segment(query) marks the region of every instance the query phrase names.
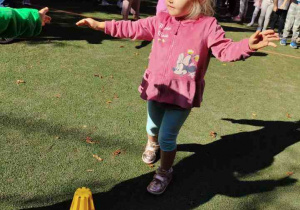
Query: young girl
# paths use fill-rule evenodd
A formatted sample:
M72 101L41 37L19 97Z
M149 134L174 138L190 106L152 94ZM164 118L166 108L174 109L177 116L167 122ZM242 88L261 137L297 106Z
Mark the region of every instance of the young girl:
M213 4L214 0L166 0L168 13L163 12L155 16L133 22L129 21L116 21L98 22L89 18L77 22L77 26L88 26L95 30L101 30L108 34L115 37L148 40L153 40L153 45L148 68L145 73L143 80L139 88L142 98L148 101L147 126L148 141L144 152L142 158L145 163L152 163L155 161L158 149L160 148L161 165L157 170L152 181L147 188L148 192L155 194L160 194L164 192L171 180L173 171L172 167L176 152L176 139L180 129L190 113L192 107L199 107L202 100L205 82L204 78L212 52L215 57L222 61L234 61L249 57L251 52L260 48L267 46L277 47L271 40L279 40L277 35L273 31L257 32L248 39L236 42L226 38L223 30L214 17L210 17L213 15Z

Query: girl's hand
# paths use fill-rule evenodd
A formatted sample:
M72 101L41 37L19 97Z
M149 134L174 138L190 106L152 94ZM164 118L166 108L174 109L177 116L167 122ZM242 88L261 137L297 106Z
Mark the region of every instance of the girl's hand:
M49 9L50 8L46 7L40 10L39 11L40 18L42 22L42 26L51 22L51 17L47 15L46 15L49 10Z
M271 41L278 41L279 39L279 35L274 32L274 30L265 30L267 31L259 32L261 31L256 31L249 39L249 46L251 50L257 50L264 47L269 46L276 47L278 46Z
M95 19L89 18L85 18L87 19L83 19L77 22L76 25L79 26L87 26L95 30L104 30L105 28L105 22L100 22L93 20Z

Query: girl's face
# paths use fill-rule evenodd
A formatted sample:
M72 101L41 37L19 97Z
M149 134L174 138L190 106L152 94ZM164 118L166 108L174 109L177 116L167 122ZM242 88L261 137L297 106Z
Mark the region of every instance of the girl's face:
M191 5L192 7L192 1L194 0L165 0L166 2L167 8L170 15L176 17L183 17L188 15L190 10Z

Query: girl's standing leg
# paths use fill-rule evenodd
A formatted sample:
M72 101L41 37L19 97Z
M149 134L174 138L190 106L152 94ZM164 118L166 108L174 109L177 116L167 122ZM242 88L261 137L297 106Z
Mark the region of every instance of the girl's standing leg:
M260 6L256 6L252 16L251 22L247 25L250 26L252 26L253 25L258 14L260 10Z
M270 25L270 27L273 31L275 28L275 26L281 14L281 10L279 8L276 12L272 11Z
M284 27L287 14L287 10L282 10L282 12L279 18L278 32L280 36L282 36L282 32Z
M160 145L161 153L161 165L156 172L152 181L147 188L148 191L153 194L159 194L163 193L168 185L172 178L172 171L173 171L172 167L176 154L176 147L177 149L176 140L180 129L187 118L191 110L189 109L166 109L161 124L159 131L159 135L158 140Z
M296 11L296 7L297 5L293 3L291 3L288 11L287 17L286 19L284 28L283 33L283 38L285 42L287 38L288 37L291 30L293 26L297 12ZM283 45L285 45L284 43Z
M128 20L129 13L132 3L133 0L123 0L122 6L122 10L121 14L123 15L123 20Z
M144 153L142 155L142 159L146 164L150 164L154 162L155 162L157 153L159 149L158 137L159 131L161 124L165 111L160 105L159 107L159 103L154 101L148 101L147 104L147 124L146 128L148 139L145 149Z
M257 30L261 31L262 29L263 24L265 19L266 11L267 13L268 4L269 0L263 0L261 8L261 12L258 22L258 26Z
M241 18L243 18L245 16L246 8L247 8L248 0L240 0L239 16Z
M270 3L267 8L265 17L263 30L264 32L267 28L269 24L270 18L271 15L273 10L274 4L272 3Z
M296 12L295 19L293 27L292 41L296 42L296 40L299 36L300 30L300 7L299 3L298 5L294 4L296 5L295 8Z
M138 18L139 20L140 12L139 14L140 8L140 0L133 0L132 5L132 9L133 19L137 20Z

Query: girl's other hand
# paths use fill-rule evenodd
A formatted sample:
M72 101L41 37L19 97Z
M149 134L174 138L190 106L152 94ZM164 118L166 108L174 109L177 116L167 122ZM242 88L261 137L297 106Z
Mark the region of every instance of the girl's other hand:
M267 30L262 32L258 31L252 35L251 36L249 39L249 46L251 50L257 50L264 47L269 46L276 47L278 46L271 41L278 41L279 39L279 35L272 30Z
M42 26L51 22L51 17L47 15L46 15L49 10L49 9L50 8L46 7L40 10L39 11L40 18L42 22Z
M90 18L87 18L83 19L77 22L76 25L79 26L87 26L95 30L104 30L105 26L105 22L100 22L93 20L95 19Z

